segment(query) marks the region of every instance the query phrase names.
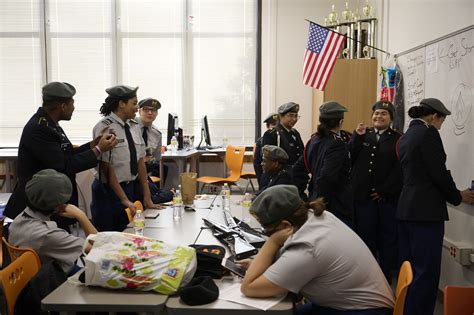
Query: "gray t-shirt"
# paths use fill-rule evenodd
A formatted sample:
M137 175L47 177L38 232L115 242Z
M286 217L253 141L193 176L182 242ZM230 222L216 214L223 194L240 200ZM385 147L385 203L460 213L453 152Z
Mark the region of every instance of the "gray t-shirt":
M273 283L292 292L300 293L315 304L340 310L352 310L376 308L394 308L394 298L393 293L377 263L370 251L364 243L351 229L329 212L325 211L321 216L317 217L310 213L308 220L298 231L287 240L282 248L276 261L265 271L264 276Z

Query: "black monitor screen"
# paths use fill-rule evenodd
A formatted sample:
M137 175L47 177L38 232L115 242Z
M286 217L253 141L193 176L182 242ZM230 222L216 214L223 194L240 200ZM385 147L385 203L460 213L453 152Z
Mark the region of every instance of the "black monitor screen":
M178 131L178 117L176 114L170 113L168 115L167 138L167 145L169 145L173 136L177 136L176 134Z
M201 126L205 143L207 146L211 146L211 138L210 136L208 123L207 116L204 116L202 119L202 126Z

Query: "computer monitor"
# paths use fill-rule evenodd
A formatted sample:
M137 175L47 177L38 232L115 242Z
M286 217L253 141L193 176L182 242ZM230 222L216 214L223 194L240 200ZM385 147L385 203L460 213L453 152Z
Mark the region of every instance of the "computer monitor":
M207 115L205 115L202 119L201 127L203 135L203 138L205 142L206 146L211 146L211 139L209 131L208 121L207 119Z
M178 115L174 113L169 113L168 116L167 137L167 145L169 145L173 136L177 137L178 143L178 149L182 149L183 147L183 133L182 128L179 128L179 122Z

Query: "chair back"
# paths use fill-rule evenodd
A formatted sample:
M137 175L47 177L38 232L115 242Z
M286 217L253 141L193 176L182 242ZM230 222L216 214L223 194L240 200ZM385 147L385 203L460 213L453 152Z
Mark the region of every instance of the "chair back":
M227 179L228 181L237 182L240 178L241 170L242 172L245 150L245 146L227 146L226 151L225 161L227 166L230 171L230 175Z
M14 313L15 304L19 295L28 283L36 274L40 268L41 265L36 258L37 258L32 251L25 252L15 260L10 263L7 267L0 271L0 280L7 305L9 315L13 315Z
M30 248L24 248L16 247L10 244L5 238L6 237L2 237L2 243L7 249L10 259L11 263L12 262L16 260L25 253L28 252L32 253L35 257L36 260L39 265L41 265L41 261L38 254L37 253L34 249Z
M136 210L144 210L143 206L141 202L137 200L137 201L134 202L134 207L135 205ZM133 219L132 212L130 209L130 208L126 208L125 211L127 215L129 221L130 223Z
M446 286L444 290L444 315L470 315L474 314L474 287L448 286Z
M413 278L413 274L410 262L408 261L404 261L400 269L397 285L396 292L396 298L394 310L392 315L403 315L404 311L405 302L407 291L409 286L412 282Z

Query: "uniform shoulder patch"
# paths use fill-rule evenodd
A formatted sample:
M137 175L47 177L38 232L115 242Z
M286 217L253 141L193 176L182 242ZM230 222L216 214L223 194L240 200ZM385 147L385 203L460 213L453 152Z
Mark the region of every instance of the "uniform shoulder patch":
M48 127L49 125L48 120L44 117L40 117L38 120L38 125L44 126Z

